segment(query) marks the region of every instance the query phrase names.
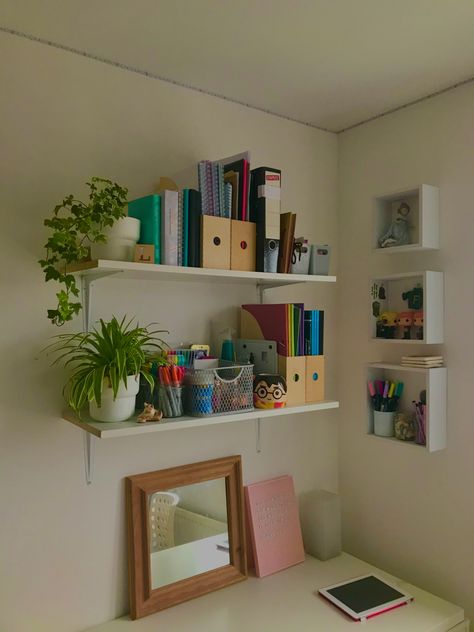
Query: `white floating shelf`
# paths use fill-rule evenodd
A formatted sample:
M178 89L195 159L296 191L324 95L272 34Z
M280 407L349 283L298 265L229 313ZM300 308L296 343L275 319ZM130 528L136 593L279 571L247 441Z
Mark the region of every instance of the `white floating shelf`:
M320 402L268 410L254 409L247 412L234 413L204 417L196 417L184 416L173 419L165 419L160 422L137 423L134 419L123 422L109 423L93 421L87 414L81 420L73 411L67 411L63 414L63 418L91 434L102 439L144 434L204 426L260 419L261 420L272 417L285 416L330 409L339 408L339 401L326 400Z
M194 268L188 267L106 260L98 260L86 262L68 267L69 272L91 279L118 274L121 278L170 281L207 282L213 280L225 283L250 284L271 287L276 287L301 283L336 283L336 276L254 272L200 268Z
M422 184L411 188L381 195L375 197L375 206L373 247L374 251L389 254L437 249L439 248L439 189L431 185ZM402 205L408 205L409 211L407 218L410 230L411 243L400 246L381 247L379 241L382 236L386 234L391 224L398 215L398 211Z
M444 342L444 276L442 272L434 271L422 271L388 275L372 279L369 286L370 307L369 305L370 337L374 340L394 344L438 344ZM410 331L410 339L403 338L403 332L401 328L394 328L392 338L377 336L377 319L374 314L376 307L380 313L387 312L410 312L423 311L423 334L421 338L417 338L417 329L413 326ZM408 295L417 286L421 287L423 296L421 309L409 306ZM405 293L406 299L402 298Z
M419 399L420 391L426 389L426 446L419 445L412 441L402 441L392 437L380 437L373 434L373 413L369 396L368 401L367 434L371 437L387 442L395 442L402 445L410 445L429 452L441 450L446 447L447 393L447 371L446 367L429 368L431 369L410 367L387 363L370 363L367 368L367 380L386 380L398 382L404 382L404 389L400 401L399 410L405 412L414 412L414 406L412 402Z

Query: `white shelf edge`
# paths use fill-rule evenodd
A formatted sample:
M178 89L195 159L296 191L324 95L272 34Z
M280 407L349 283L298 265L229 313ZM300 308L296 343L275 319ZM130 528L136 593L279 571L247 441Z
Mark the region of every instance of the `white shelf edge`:
M438 250L440 249L433 246L424 246L419 243L414 244L409 244L404 246L400 246L383 248L372 248L373 253L377 253L390 254L396 253L417 252L431 250Z
M369 363L367 368L394 370L401 371L416 372L425 374L430 371L441 369L445 370L448 368L444 366L440 367L412 367L401 365L389 363Z
M426 445L417 444L413 441L406 441L400 440L395 437L385 437L377 435L373 433L365 433L365 436L374 439L394 444L410 445L411 447L415 447L421 450L430 452L429 451Z
M71 274L94 277L94 275L100 276L100 273L121 273L131 276L139 276L174 277L175 279L198 280L209 278L255 283L263 285L284 285L300 283L336 283L336 276L330 275L311 275L256 272L175 266L171 266L160 264L148 264L132 262L105 260L99 260L78 264L69 268Z
M320 402L268 410L253 409L252 411L205 417L193 417L185 416L175 419L164 420L160 422L150 422L142 424L134 421L129 421L113 423L96 422L85 416L81 421L73 411L67 411L63 413L63 419L77 426L83 430L101 439L135 435L197 427L259 419L305 413L315 411L334 409L339 407L339 401L325 400Z

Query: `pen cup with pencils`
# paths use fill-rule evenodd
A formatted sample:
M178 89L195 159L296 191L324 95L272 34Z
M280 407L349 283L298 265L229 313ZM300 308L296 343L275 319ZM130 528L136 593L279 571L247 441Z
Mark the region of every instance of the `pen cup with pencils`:
M393 382L379 380L375 380L375 382L369 381L368 386L373 412L373 427L368 432L372 431L374 435L385 437L394 437L394 419L403 390L404 384L401 382L397 383Z
M159 405L164 417L179 417L183 415L182 390L182 385L184 377L184 368L173 365L159 367L158 378L159 378L158 393Z

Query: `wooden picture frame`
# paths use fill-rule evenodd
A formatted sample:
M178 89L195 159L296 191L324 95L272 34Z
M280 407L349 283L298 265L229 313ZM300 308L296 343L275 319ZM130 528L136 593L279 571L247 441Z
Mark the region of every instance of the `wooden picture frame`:
M129 581L131 618L136 619L243 580L247 577L244 511L241 457L237 455L126 477L126 486L129 562ZM148 496L156 492L221 478L225 478L230 564L154 589L151 584L148 506Z

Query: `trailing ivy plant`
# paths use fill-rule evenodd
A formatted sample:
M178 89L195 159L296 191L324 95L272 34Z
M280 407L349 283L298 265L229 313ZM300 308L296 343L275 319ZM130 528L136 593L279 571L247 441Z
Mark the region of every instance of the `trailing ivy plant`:
M79 292L74 276L68 272L68 265L88 258L90 243L106 243L104 229L113 225L115 221L125 216L128 189L121 186L107 179L93 177L86 183L90 190L88 202L78 200L71 194L66 197L54 208L52 217L44 220L44 224L52 231L45 245L46 257L39 262L44 271L45 281L55 280L64 286L56 295L58 303L55 309L48 309L47 314L52 323L59 326L72 319L83 307L77 299Z

